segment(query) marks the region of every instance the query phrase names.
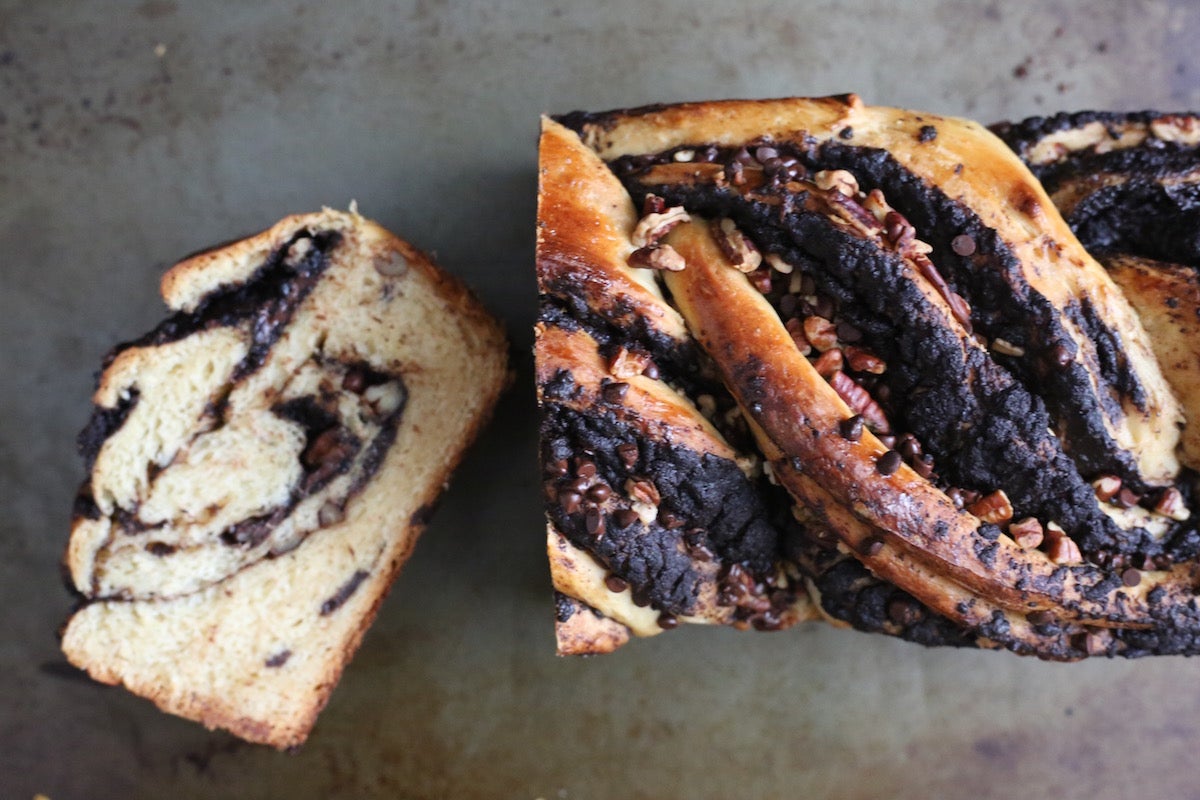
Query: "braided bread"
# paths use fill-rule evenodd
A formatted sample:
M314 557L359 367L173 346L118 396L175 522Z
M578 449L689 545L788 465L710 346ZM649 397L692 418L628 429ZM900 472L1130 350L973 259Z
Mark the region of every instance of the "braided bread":
M789 622L810 616L802 594L827 620L927 643L1001 648L1050 659L1197 651L1200 620L1192 577L1198 535L1189 520L1196 452L1167 360L1123 289L1077 239L1038 180L1004 142L975 122L864 104L853 97L696 103L593 114L578 112L544 123L537 264L542 301L536 350L553 574L559 593L559 652L576 652L584 636L569 622L589 608L599 651L652 628L653 615L708 622L757 621L736 601L749 597ZM598 479L609 490L652 469L640 456L665 445L751 465L726 479L764 508L764 529L749 552L702 514L681 520L686 537L659 526L665 508L674 522L691 485L654 482L658 515L621 516L620 491L589 491ZM648 550L672 568L648 571L624 554ZM632 442L639 459L625 471L609 455ZM612 598L625 585L641 596L637 612ZM570 551L569 567L553 554ZM591 575L583 587L568 576Z
M263 234L189 258L164 275L163 296L175 314L141 339L113 350L98 381L93 418L79 438L89 474L77 502L64 566L83 604L66 625L62 645L69 660L104 683L120 683L168 711L281 749L303 743L429 516L432 505L464 449L489 413L506 379L505 344L500 329L464 287L407 244L358 215L328 211L285 219Z

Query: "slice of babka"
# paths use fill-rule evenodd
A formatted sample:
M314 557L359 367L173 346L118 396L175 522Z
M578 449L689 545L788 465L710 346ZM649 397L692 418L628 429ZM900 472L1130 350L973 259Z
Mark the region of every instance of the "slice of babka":
M433 504L465 449L487 418L507 378L505 336L463 284L441 271L421 252L356 213L324 212L286 218L264 233L190 257L165 273L161 293L174 314L146 335L109 353L98 381L93 417L78 439L89 473L77 499L65 566L82 603L65 627L62 645L70 661L104 683L118 683L173 713L282 749L303 743L429 516Z

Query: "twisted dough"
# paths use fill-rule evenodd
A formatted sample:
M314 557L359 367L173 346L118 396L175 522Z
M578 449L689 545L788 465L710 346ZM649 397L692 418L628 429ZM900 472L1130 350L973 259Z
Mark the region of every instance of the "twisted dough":
M767 476L786 487L803 530L780 535L770 562L803 582L826 617L928 643L975 644L1057 659L1196 651L1200 617L1192 584L1197 535L1190 520L1191 470L1198 463L1174 365L1190 352L1180 336L1169 351L1146 334L1143 295L1131 292L1134 266L1116 264L1112 275L1080 244L1042 186L1003 141L973 122L865 105L851 96L826 99L703 103L564 117L544 129L539 266L543 295L543 328L564 325L620 337L634 320L670 339L676 352L698 342L703 354L691 356L735 403L748 438L736 446L763 459ZM567 194L546 182L547 168L619 178L624 191L608 194L620 217L597 205L573 222L548 223ZM606 275L621 277L629 295L570 283L571 274L596 275L599 249L586 238L603 225L609 229ZM576 369L539 346L540 384ZM620 569L579 534L575 545L620 579ZM575 243L572 260L554 258L550 236ZM547 139L572 145L568 164L549 156ZM670 390L696 399L688 380L676 379ZM638 301L656 308L653 318L640 313ZM553 319L546 308L575 309ZM724 571L738 557L722 552Z

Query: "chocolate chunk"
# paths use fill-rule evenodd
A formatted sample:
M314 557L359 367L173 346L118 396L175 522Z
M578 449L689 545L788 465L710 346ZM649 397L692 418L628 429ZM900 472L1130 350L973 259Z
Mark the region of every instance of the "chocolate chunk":
M876 468L879 473L886 476L891 475L898 471L903 462L901 454L894 450L888 450L877 459Z
M326 616L337 610L346 603L362 583L370 575L366 570L356 570L348 580L330 597L320 605L320 616Z

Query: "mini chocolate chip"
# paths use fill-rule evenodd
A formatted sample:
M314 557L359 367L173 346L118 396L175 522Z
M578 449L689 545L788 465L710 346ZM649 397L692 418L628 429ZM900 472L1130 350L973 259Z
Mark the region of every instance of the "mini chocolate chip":
M631 468L635 466L638 460L639 454L639 449L637 445L633 443L624 443L617 446L616 451L619 457L626 468Z
M1121 577L1123 584L1127 587L1133 587L1138 585L1141 581L1141 572L1134 568L1128 568L1122 572Z
M972 255L976 252L976 243L973 237L967 234L960 234L951 241L951 247L954 253L964 257Z
M913 465L914 470L923 478L928 479L934 474L934 460L931 454L923 454L914 460Z
M609 574L605 579L605 584L609 591L616 593L620 593L626 591L629 585L626 581L618 576Z
M887 608L888 618L894 623L905 628L915 625L923 619L924 615L921 608L915 601L898 596L889 602Z
M563 511L567 514L574 514L580 507L582 497L580 493L569 488L559 492L558 497L558 501Z
M659 369L652 361L643 368L642 374L646 377L652 380L659 380L661 376Z
M627 508L622 508L613 512L612 516L613 520L619 528L626 528L638 521L640 518L637 512Z
M1047 625L1054 621L1054 616L1049 610L1036 610L1026 614L1027 619L1031 624L1039 626Z
M602 537L605 532L605 519L603 513L597 508L593 507L586 510L585 515L585 528L588 534L597 538Z
M850 441L860 441L864 427L863 417L857 414L847 419L843 420L839 423L839 431L841 436Z
M566 477L569 473L569 464L565 458L550 462L546 462L545 467L546 475L554 477Z
M356 394L361 394L366 387L366 375L362 370L356 369L350 369L344 374L341 386L342 389Z
M792 294L784 294L779 301L779 310L780 316L786 319L794 315L799 302L796 296Z
M862 542L860 552L868 556L874 556L880 553L884 546L883 540L877 537L869 537Z
M965 502L962 490L958 488L951 488L946 492L947 496L952 502L956 508L960 510L964 508Z
M591 478L584 476L580 476L565 484L565 488L572 490L581 494L585 493L591 482Z
M642 607L647 607L650 603L650 598L647 592L644 588L634 588L631 595L631 598L635 606Z
M912 461L916 460L922 453L922 448L919 441L910 433L906 433L901 436L897 450L905 460Z
M846 126L841 129L838 133L838 137L843 140L847 140L852 139L854 135L853 128L850 126Z
M877 436L881 444L883 444L886 448L891 449L895 447L898 438L894 435L888 434L882 434Z
M755 159L764 164L769 160L779 157L778 151L774 148L766 146L759 146L754 152Z
M605 385L602 389L602 393L603 399L607 402L615 404L622 402L628 392L629 384L625 382L612 382Z
M1074 359L1069 349L1063 344L1057 344L1050 352L1050 357L1052 364L1060 368L1064 368L1071 364Z
M587 494L587 498L594 502L601 503L613 494L610 487L603 483L597 483L588 489Z
M853 344L861 341L863 337L862 333L858 328L851 324L846 322L839 322L836 326L836 331L838 339L843 342Z
M595 476L597 471L595 463L587 459L577 458L575 467L576 475L582 478L590 478Z
M880 456L876 463L876 468L879 473L886 476L891 475L898 471L903 461L902 457L899 452L893 450L889 450Z
M663 630L668 630L676 628L679 624L677 618L671 614L663 613L657 618L657 623Z

